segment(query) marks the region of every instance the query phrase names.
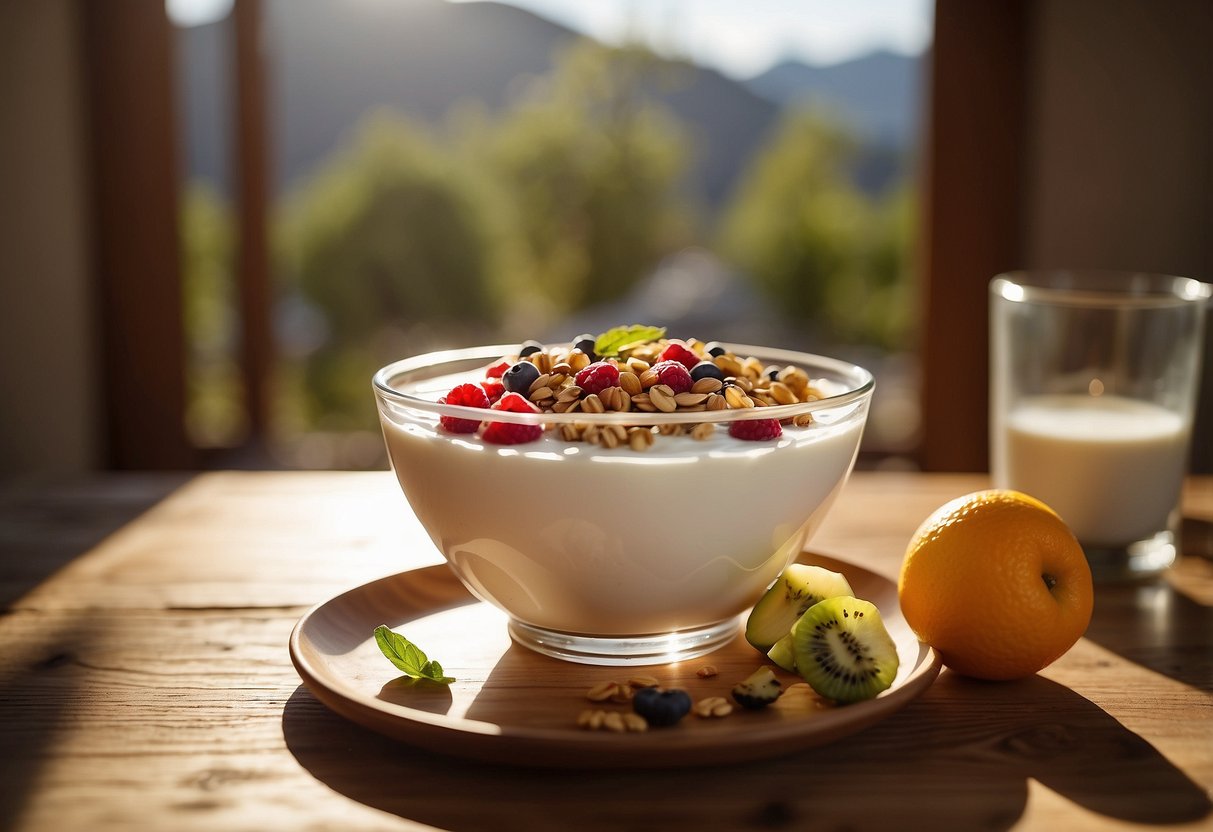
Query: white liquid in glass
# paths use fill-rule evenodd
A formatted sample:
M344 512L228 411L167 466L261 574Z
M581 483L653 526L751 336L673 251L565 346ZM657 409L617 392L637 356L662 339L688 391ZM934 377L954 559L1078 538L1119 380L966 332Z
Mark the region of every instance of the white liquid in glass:
M1035 397L1024 400L1007 415L1005 430L1006 485L1029 494L1051 506L1064 519L1082 543L1120 545L1143 539L1167 528L1169 514L1178 506L1190 426L1179 415L1155 405L1113 396L1072 396Z

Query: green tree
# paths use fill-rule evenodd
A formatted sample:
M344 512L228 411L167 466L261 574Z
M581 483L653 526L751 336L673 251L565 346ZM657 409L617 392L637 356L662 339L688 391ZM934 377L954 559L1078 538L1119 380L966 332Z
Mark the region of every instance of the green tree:
M840 127L814 113L799 111L787 115L770 143L749 166L723 218L722 251L756 282L790 319L813 327L822 337L894 348L903 344L909 319L906 301L906 267L910 220L910 190L904 187L881 199L870 199L853 184L852 173L858 149L855 139Z
M192 440L202 447L218 447L236 444L245 430L244 415L240 400L242 393L239 371L234 354L236 343L236 306L233 267L235 236L230 206L207 185L194 182L183 190L180 212L184 317L187 346L187 397L186 424Z
M835 281L830 284L827 306L840 337L850 342L862 342L895 351L908 348L916 315L911 265L916 224L915 204L917 193L910 183L903 182L873 200L868 215L868 230L860 244L860 266L849 281Z
M470 147L502 189L524 249L526 275L512 284L524 295L538 295L558 314L620 297L652 268L658 259L687 241L688 215L679 188L689 146L679 124L653 101L652 90L664 82L668 67L643 48L612 49L583 40L559 57L552 74L535 80L521 102Z
M388 321L491 321L497 304L493 284L495 237L492 221L478 193L480 186L421 130L388 113L379 113L361 123L352 146L327 164L287 205L287 247L291 271L304 294L322 308L337 339L357 338Z
M500 301L496 287L504 239L484 196L484 187L431 138L402 119L383 112L363 121L351 146L338 155L286 202L281 234L282 258L294 288L324 319L328 339L306 359L300 381L307 406L303 424L337 428L365 426L374 419L366 379L385 360L399 356L401 350L453 343L462 335L491 327ZM434 336L435 331L447 331L448 337Z

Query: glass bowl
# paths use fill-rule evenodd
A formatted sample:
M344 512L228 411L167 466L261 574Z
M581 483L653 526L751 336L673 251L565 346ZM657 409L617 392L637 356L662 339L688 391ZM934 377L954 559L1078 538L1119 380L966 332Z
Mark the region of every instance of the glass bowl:
M800 552L847 479L856 458L874 384L870 372L842 361L804 353L726 344L735 355L754 359L765 368L799 367L810 377L815 400L769 406L666 412L510 412L440 403L456 383L484 381L486 367L518 352L516 344L428 353L393 363L375 373L373 386L392 468L411 507L460 580L474 595L506 612L514 641L549 656L591 664L655 664L698 657L730 641L738 633L738 619ZM481 438L488 422L542 427L541 438L516 444L496 445ZM758 418L781 420L781 436L756 442L732 437L729 424ZM478 433L453 433L441 426L441 417L469 420Z

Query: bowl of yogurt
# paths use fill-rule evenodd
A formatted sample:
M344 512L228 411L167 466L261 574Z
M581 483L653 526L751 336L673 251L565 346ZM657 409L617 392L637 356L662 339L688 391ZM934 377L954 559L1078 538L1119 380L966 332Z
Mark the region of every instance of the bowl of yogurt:
M811 354L750 346L667 339L660 330L634 327L560 344L497 345L419 355L392 363L375 373L373 387L392 469L408 502L450 567L472 594L508 614L510 635L521 645L560 659L591 664L656 664L702 656L736 637L740 617L800 552L850 475L857 453L874 385L870 372L847 362Z

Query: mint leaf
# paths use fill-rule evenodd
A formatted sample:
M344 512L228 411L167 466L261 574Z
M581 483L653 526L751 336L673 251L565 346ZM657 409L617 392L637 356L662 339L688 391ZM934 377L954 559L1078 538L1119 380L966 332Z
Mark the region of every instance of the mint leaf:
M665 333L665 328L635 324L637 325L615 327L598 336L595 341L595 353L601 358L616 356L629 349L644 343L661 338Z
M382 653L398 669L411 678L425 679L443 684L451 684L455 679L444 675L441 664L435 660L429 660L423 651L404 637L392 631L385 625L379 625L374 632L375 641Z

